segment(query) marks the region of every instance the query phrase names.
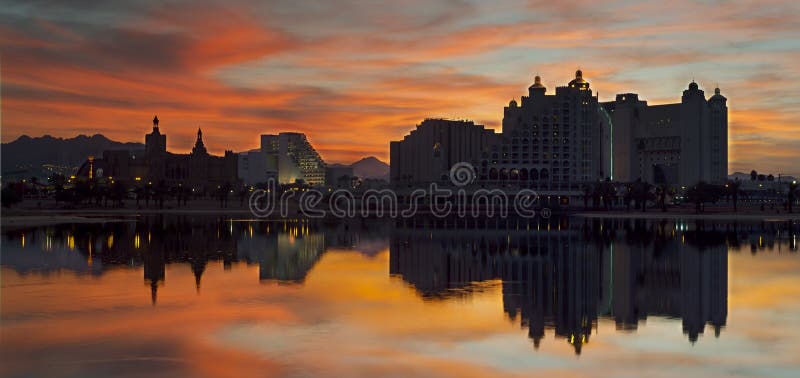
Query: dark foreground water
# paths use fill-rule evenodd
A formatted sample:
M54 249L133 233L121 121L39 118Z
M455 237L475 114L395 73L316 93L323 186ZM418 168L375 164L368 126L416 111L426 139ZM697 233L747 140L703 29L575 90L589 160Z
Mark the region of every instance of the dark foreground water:
M373 220L344 222L260 222L227 217L159 216L131 218L127 222L3 229L1 252L0 367L1 376L459 376L614 376L618 377L709 376L796 377L800 366L800 263L797 252L800 224L783 222L656 221L560 219L547 221L495 220L454 224L421 219L401 224Z

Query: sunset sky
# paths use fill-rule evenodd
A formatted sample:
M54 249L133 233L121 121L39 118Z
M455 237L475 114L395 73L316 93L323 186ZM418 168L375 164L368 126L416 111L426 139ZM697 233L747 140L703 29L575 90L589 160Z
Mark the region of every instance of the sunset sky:
M100 133L119 141L143 141L154 114L158 114L171 151L190 151L198 126L204 130L205 143L211 152L257 148L259 134L286 131L304 131L328 162L351 162L369 154L387 161L389 140L399 139L426 117L466 118L499 129L504 104L526 93L534 75L540 74L549 91L568 82L579 67L604 102L619 92L636 92L652 104L680 101L681 92L694 78L709 95L717 84L730 102L730 171L758 171L800 175L800 88L800 1L671 1L667 2L597 1L399 1L395 2L339 1L136 1L8 1L0 6L0 76L2 95L2 142L9 142L24 134L62 136Z

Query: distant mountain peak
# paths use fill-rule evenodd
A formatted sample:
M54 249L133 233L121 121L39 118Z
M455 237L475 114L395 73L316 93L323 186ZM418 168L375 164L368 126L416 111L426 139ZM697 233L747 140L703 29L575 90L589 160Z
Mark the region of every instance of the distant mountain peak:
M351 164L355 176L363 178L388 180L389 176L389 165L373 156L367 156Z
M381 163L385 164L384 162L374 156L367 156L369 157L364 157L357 161L352 164L354 164L360 162L372 162L372 161Z
M70 138L54 137L48 134L40 137L31 137L27 135L23 135L11 142L2 144L2 171L4 176L9 172L15 172L21 174L25 177L36 176L45 179L49 173L41 167L46 164L62 167L77 167L90 155L100 156L105 150L128 150L135 151L144 149L144 145L140 143L114 141L101 134L96 134L89 136L83 134Z

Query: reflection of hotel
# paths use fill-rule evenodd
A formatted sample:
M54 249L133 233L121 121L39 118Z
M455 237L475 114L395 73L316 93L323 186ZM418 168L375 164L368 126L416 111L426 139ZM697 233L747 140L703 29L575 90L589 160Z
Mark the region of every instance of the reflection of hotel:
M324 235L320 233L309 233L306 225L288 227L287 232L279 232L261 233L248 237L243 238L237 245L237 256L251 263L259 263L259 280L273 280L285 283L302 283L311 269L319 260L325 249L325 242ZM283 226L276 224L279 229Z
M499 227L491 224L479 230L475 228L446 227L431 233L427 226L417 230L405 227L395 230L391 242L390 272L413 284L424 298L444 298L454 295L465 295L478 282L493 279L502 279L504 311L527 327L534 345L538 347L547 330L571 343L578 354L589 338L599 316L612 317L620 329L633 329L648 316L682 317L685 332L693 343L708 324L712 324L718 335L727 318L727 250L725 244L701 247L683 243L679 237L668 237L654 245L630 237L638 234L649 235L657 234L657 230L642 230L622 222L582 223L559 222L555 224L538 223Z
M208 266L220 264L227 268L238 262L259 265L259 281L290 283L302 283L329 249L355 249L370 256L386 250L386 235L390 235L389 271L412 284L423 299L432 301L467 295L485 288L485 281L502 279L503 312L524 326L536 347L547 333L571 344L577 352L590 340L599 318L609 318L619 330L635 330L651 316L680 318L687 338L694 343L709 325L718 336L727 321L727 248L755 253L797 252L798 224L789 222L665 221L564 219L547 221L506 218L472 218L461 220L420 217L400 220L393 226L368 219L334 223L306 221L264 222L234 221L218 216L141 216L136 223L72 224L3 231L3 265L20 273L65 271L101 275L111 267L142 270L155 302L158 288L170 282L168 264L191 268L198 292Z
M613 303L611 310L618 329L636 329L639 321L645 320L648 315L655 316L680 317L683 322L683 330L694 343L703 332L707 323L714 327L717 336L726 322L727 314L727 247L724 243L713 246L691 246L674 239L657 246L640 243L613 243L613 283L612 291ZM643 230L632 230L631 232L647 232Z
M680 104L649 105L632 93L617 95L615 101L601 103L579 69L573 80L550 95L538 76L520 101L512 100L504 110L501 134L495 134L478 125L463 121L426 120L401 141L391 142L392 182L396 185L446 180L449 169L456 162L468 162L476 166L478 184L492 187L531 188L545 194L556 193L578 196L584 183L607 179L626 182L641 179L655 184L690 185L700 181L723 183L727 173L727 111L726 100L716 88L715 95L707 99L694 81L684 92Z
M505 312L513 319L517 319L529 329L529 335L537 348L545 333L545 329L553 329L555 334L573 344L578 353L591 334L591 329L596 322L600 288L600 266L597 253L579 242L581 234L575 230L551 231L525 227L526 231L490 230L437 230L433 237L426 231L409 231L397 230L391 240L390 273L401 275L403 279L415 285L422 295L429 298L439 298L463 294L474 282L500 278L503 282L503 303Z
M227 269L236 261L259 264L260 280L269 280L290 283L298 283L302 281L327 248L326 239L321 231L304 222L234 222L214 216L176 216L171 217L151 216L141 217L136 223L116 222L105 224L84 224L55 226L37 233L28 233L27 237L29 245L34 242L46 252L47 266L52 266L53 250L62 251L71 259L59 259L68 264L63 268L74 269L78 266L71 258L87 254L82 263L94 268L90 272L98 275L111 266L143 267L144 281L150 287L153 304L157 303L157 290L167 282L167 265L177 263L188 264L194 274L196 290L200 291L202 278L209 261L221 261ZM6 251L4 246L4 263L12 263L20 257L30 257L32 251L21 250L19 254ZM342 234L337 240L348 242Z

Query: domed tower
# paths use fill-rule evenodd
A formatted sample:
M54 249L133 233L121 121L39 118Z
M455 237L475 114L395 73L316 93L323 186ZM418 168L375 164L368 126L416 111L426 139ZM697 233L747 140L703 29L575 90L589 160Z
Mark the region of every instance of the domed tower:
M683 91L683 97L682 97L684 101L694 98L702 97L704 100L704 91L699 89L698 85L693 79L687 89Z
M720 89L717 87L713 96L709 98L708 102L709 114L709 133L711 149L711 154L710 158L711 170L710 174L712 179L716 182L724 182L727 180L728 148L728 116L727 99L721 95Z
M581 90L588 90L589 88L589 83L585 80L583 78L582 72L580 69L576 71L575 75L575 79L569 82L568 87L573 88Z
M680 108L680 121L681 139L680 143L681 149L681 161L688 162L680 165L680 180L682 185L691 185L700 181L716 184L718 180L711 177L710 172L712 147L710 146L711 132L709 125L709 108L703 90L699 89L699 85L693 80L683 92Z
M153 127L151 133L145 135L145 149L146 155L154 156L155 155L161 154L166 152L166 135L160 133L159 126L159 120L156 115L153 120Z
M546 86L542 85L540 76L536 75L534 79L534 84L532 84L529 88L529 96L532 98L544 95L546 91Z
M192 154L208 155L206 154L208 154L207 150L204 145L202 138L202 132L200 128L198 128L197 137L196 143L192 150Z
M715 94L711 97L709 98L709 102L719 102L726 103L727 99L727 98L721 95L721 92L719 87L715 88Z

